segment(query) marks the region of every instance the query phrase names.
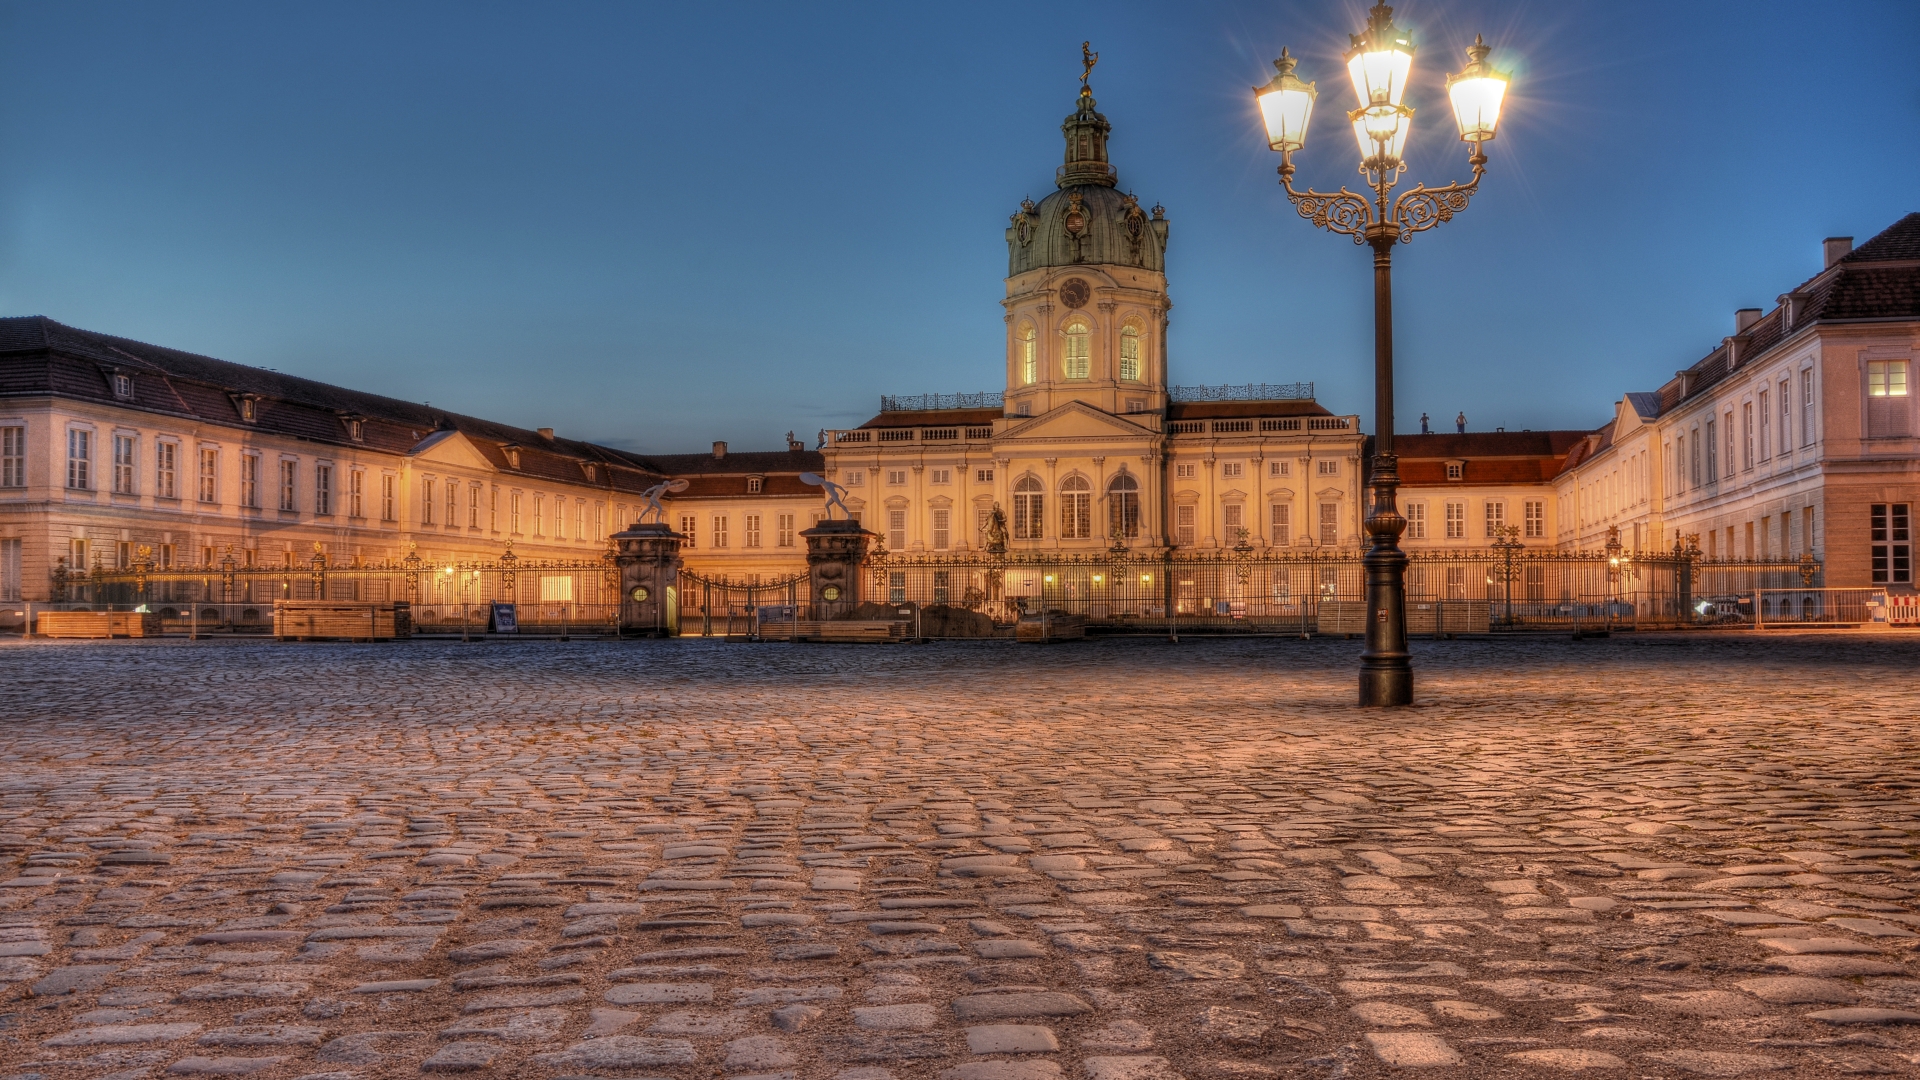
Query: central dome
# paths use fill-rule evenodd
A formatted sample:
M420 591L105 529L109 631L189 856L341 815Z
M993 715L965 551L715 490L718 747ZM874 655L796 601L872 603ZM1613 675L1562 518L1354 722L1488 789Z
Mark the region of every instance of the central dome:
M1118 191L1116 171L1107 159L1107 138L1112 126L1097 110L1089 88L1082 86L1076 111L1061 125L1066 144L1065 163L1056 174L1056 190L1036 205L1028 199L1012 217L1006 236L1009 247L1009 278L1036 268L1094 264L1125 265L1163 273L1168 224L1161 206L1143 211L1134 195Z

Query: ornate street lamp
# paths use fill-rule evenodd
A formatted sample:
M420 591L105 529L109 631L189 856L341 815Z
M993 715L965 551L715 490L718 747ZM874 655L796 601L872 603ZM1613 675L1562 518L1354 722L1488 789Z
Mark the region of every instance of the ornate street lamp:
M1376 445L1372 466L1372 503L1365 521L1371 544L1365 558L1368 606L1366 646L1362 656L1359 700L1362 705L1408 705L1413 699L1413 681L1405 626L1405 555L1397 544L1406 523L1396 508L1397 458L1394 451L1390 264L1392 246L1452 218L1466 207L1485 169L1484 143L1494 138L1508 79L1485 62L1490 49L1477 36L1465 71L1447 80L1460 138L1471 146L1472 181L1435 188L1419 185L1390 199L1405 164L1403 154L1415 109L1404 101L1415 51L1409 32L1393 24L1391 8L1382 2L1371 8L1368 28L1353 39L1345 60L1360 107L1347 114L1360 150L1360 169L1373 196L1342 189L1331 194L1293 189L1291 153L1302 149L1317 90L1293 74L1297 61L1284 51L1275 64L1279 74L1266 86L1255 88L1271 148L1283 156L1278 171L1287 194L1301 216L1330 231L1348 235L1374 250L1375 318Z

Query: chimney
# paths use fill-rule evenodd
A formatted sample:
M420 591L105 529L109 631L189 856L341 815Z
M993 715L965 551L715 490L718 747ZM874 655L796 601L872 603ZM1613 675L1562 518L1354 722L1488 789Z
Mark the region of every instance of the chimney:
M1823 242L1824 268L1830 268L1852 251L1853 237L1828 237Z
M1743 334L1752 326L1761 319L1763 312L1760 308L1743 308L1736 311L1735 316L1736 334Z
M727 453L727 443L724 441L714 441L712 445L712 450L713 456L717 459L724 459Z
M802 452L806 449L803 441L789 437L787 444L788 452Z
M550 427L537 428L537 433L541 438L549 441L554 439L554 429Z

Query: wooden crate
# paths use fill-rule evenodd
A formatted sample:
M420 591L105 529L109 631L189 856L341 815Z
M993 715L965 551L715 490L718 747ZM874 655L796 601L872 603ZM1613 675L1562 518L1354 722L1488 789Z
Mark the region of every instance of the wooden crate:
M909 632L908 624L895 621L863 620L800 620L796 622L765 620L758 624L759 636L766 641L792 640L837 643L883 643L900 640Z
M1044 621L1037 615L1024 616L1016 623L1016 640L1026 642L1040 642L1083 639L1086 635L1086 618L1077 614L1057 614L1049 613Z
M410 606L403 603L370 604L315 601L275 601L272 632L279 639L311 640L320 639L381 640L407 639L411 636Z
M128 612L44 611L37 613L38 634L51 638L99 638L156 636L160 631L160 616L151 613Z

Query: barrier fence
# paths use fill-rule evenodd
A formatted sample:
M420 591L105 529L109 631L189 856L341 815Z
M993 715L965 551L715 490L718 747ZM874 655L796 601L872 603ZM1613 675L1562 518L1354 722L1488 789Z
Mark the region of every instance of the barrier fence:
M871 554L862 569L865 604L815 605L805 574L742 581L681 570L682 632L737 639L815 637L823 620L856 637L977 638L1095 634L1362 634L1365 627L1365 572L1360 551L1259 550L1244 544L1237 548L1149 555L1120 550L1077 555L1048 552ZM538 633L611 633L618 627L619 577L611 552L598 561L520 560L510 552L493 561L429 564L415 555L390 562L333 566L319 551L304 563L246 567L229 556L210 566L154 567L141 555L132 566L73 571L60 564L53 573L52 603L34 605L42 611L143 611L159 633L270 633L277 600L408 605L414 633L484 633L494 603L513 604L520 630ZM1871 590L1824 589L1818 561L1711 561L1686 553L1561 553L1520 549L1410 554L1407 578L1407 627L1414 636L1537 630L1657 629L1690 626L1780 626L1787 622L1841 624L1871 621Z

